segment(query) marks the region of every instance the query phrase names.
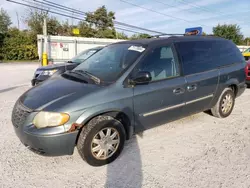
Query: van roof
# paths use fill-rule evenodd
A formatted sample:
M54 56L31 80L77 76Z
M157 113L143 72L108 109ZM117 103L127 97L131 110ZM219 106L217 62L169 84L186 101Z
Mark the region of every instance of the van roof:
M223 38L211 36L172 36L170 37L165 37L153 38L143 39L135 40L131 40L119 42L118 43L132 44L131 43L135 44L148 45L161 44L159 43L173 42L190 41L197 41L218 40L228 40Z

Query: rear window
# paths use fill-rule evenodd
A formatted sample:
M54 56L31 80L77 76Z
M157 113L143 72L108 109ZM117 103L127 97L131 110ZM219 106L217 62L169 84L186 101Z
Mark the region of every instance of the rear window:
M245 60L237 47L233 42L225 40L215 40L213 41L196 41L180 42L176 43L176 47L178 51L182 61L183 65L183 70L185 75L193 74L210 70L236 63L240 63Z

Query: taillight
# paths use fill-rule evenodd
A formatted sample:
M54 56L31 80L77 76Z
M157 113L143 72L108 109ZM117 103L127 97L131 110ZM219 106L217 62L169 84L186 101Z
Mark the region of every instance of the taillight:
M250 68L250 67L247 63L245 70L246 70L247 73L248 71Z
M248 63L245 68L245 72L247 77L250 77L250 65Z

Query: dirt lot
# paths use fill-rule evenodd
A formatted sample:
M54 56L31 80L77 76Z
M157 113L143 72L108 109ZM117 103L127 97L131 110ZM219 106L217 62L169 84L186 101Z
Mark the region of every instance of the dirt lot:
M23 146L15 135L10 119L12 107L19 96L30 87L29 84L31 78L37 65L32 64L12 65L0 65L1 73L0 96L0 179L0 187L55 187L112 187L117 188L122 187L126 188L131 187L146 187L150 188L155 187L195 187L199 188L204 187L209 187L213 188L226 187L244 188L250 187L250 89L245 92L241 97L237 99L234 111L230 117L225 119L218 119L204 113L200 113L144 132L143 136L137 136L127 142L122 154L116 161L109 165L102 167L92 167L83 162L76 150L73 156L51 157L45 157L34 154Z

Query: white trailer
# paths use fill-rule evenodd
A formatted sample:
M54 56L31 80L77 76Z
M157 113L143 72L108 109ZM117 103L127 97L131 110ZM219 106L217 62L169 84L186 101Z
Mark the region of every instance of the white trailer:
M240 50L242 52L249 48L250 48L250 46L237 46Z
M60 36L50 36L46 37L42 35L38 35L37 37L38 41L38 51L39 59L41 62L43 52L47 51L48 58L48 62L51 63L58 63L65 62L84 50L95 47L100 46L105 46L109 44L119 42L124 40L113 39L93 38L76 37Z
M60 36L48 36L46 41L46 37L42 35L38 35L37 37L38 41L38 49L39 59L41 63L41 61L43 52L45 51L45 46L48 57L48 62L51 63L58 63L65 62L84 50L95 47L100 46L105 46L109 44L119 42L124 40L115 39L93 38L76 37ZM242 53L245 49L250 48L250 46L238 46L238 47Z

